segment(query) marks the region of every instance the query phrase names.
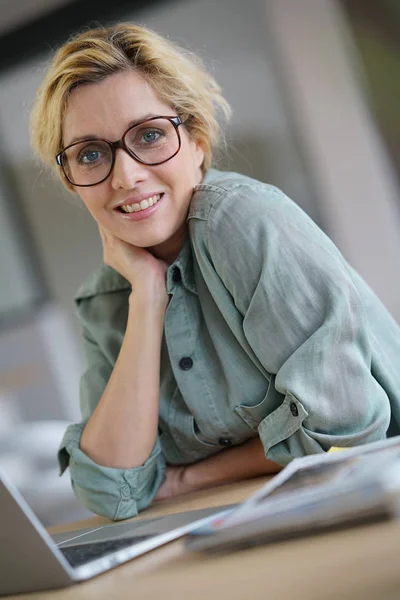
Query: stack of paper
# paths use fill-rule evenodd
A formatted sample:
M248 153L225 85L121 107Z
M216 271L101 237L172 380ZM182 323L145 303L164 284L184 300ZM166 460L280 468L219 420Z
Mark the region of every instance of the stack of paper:
M187 540L187 547L194 550L216 551L239 548L327 530L334 528L359 524L364 522L397 517L400 513L400 436L339 452L309 456L294 460L275 477L238 507L192 533Z

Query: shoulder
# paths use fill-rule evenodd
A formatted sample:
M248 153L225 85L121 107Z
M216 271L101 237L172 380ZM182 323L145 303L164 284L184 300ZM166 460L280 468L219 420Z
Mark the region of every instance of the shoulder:
M196 186L195 190L220 190L221 192L230 191L239 187L243 186L258 187L267 185L258 180L240 173L228 171L222 171L215 169L209 169L204 176L202 182ZM273 187L272 185L267 187Z
M281 190L273 185L265 183L247 176L232 172L224 172L211 169L205 176L201 183L195 187L189 214L189 220L192 228L196 226L196 222L205 221L208 232L225 231L229 233L232 227L237 227L243 231L243 228L263 228L285 230L298 227L302 228L307 227L316 228L316 226L303 210Z
M189 217L200 218L208 218L210 212L220 209L223 210L227 208L227 204L236 204L242 200L247 202L250 206L259 200L265 203L279 200L287 199L283 192L274 186L235 172L225 172L214 169L210 169L206 174L200 184L195 187Z
M93 298L97 296L130 289L131 287L130 283L116 271L110 267L103 265L93 271L82 284L79 288L74 297L76 303L78 304L83 300Z
M200 185L196 187L189 215L192 245L196 251L209 254L213 260L224 255L224 260L233 259L234 254L260 257L263 252L281 262L283 256L294 256L301 260L308 260L320 253L343 260L337 248L329 238L305 212L279 188L240 174L210 170L206 175Z
M231 172L223 172L211 169L205 176L202 182L195 188L189 214L191 222L191 230L196 229L201 222L205 222L206 230L210 233L217 235L230 237L232 233L246 235L253 233L277 235L284 233L288 235L310 235L325 238L319 228L303 210L281 190L274 186L240 174Z

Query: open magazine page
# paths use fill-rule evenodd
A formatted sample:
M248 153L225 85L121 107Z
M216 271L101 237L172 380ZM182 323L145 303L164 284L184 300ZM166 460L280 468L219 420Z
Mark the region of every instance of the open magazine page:
M342 485L359 484L367 478L373 477L378 473L377 469L384 469L387 462L387 453L400 453L400 436L332 453L313 455L295 459L270 481L263 486L233 511L228 514L221 525L231 525L244 521L266 500L280 495L280 501L296 502L305 496L314 496L319 492L331 492ZM367 455L366 460L358 460Z
M290 464L238 507L209 523L200 533L207 534L254 522L269 521L271 530L281 527L285 528L298 523L300 513L303 527L321 519L331 519L332 523L351 519L357 516L390 513L397 510L397 500L400 487L400 436L338 452L309 456L293 460Z

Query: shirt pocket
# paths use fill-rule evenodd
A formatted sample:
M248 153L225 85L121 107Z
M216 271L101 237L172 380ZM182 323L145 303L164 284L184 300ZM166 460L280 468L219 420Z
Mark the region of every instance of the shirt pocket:
M266 393L261 401L255 404L248 403L239 405L234 408L235 413L253 430L257 431L260 424L267 416L281 405L284 397L275 389L273 376L272 378L271 376Z
M192 415L190 418L191 423L190 424L191 434L196 442L200 447L205 446L203 447L215 448L213 449L219 448L219 445L214 441L208 438L201 432L195 419Z
M218 443L203 435L198 426L194 417L190 415L187 425L188 429L187 445L185 454L188 458L188 462L194 462L199 460L203 460L221 450L221 448Z
M264 447L266 453L273 446L286 439L298 430L302 425L308 414L303 405L293 394L289 393L284 396L277 391L274 385L274 378L271 378L267 391L263 399L258 403L254 405L238 405L234 410L249 427L258 432Z
M173 465L189 464L195 461L204 459L221 449L217 443L205 437L201 432L193 416L189 414L185 420L184 431L177 431L174 433L165 431L161 433L160 438L161 446L167 463Z

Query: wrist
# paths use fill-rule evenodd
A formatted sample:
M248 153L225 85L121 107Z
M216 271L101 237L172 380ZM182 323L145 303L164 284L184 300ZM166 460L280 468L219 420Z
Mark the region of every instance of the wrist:
M139 311L139 314L143 315L150 314L154 316L155 311L162 316L164 316L166 308L168 304L169 297L165 290L158 289L154 286L148 285L148 286L140 288L131 292L129 298L129 308L134 311Z

